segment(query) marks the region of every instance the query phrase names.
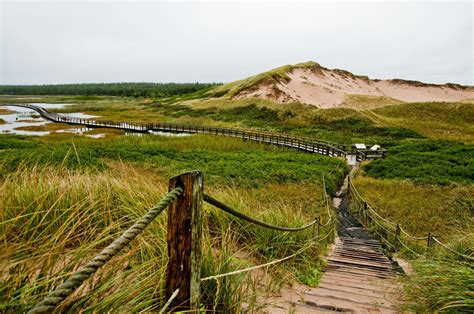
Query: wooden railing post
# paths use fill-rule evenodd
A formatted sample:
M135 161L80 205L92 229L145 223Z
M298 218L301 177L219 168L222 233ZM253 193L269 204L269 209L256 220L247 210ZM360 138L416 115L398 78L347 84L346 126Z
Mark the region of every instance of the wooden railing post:
M427 254L430 254L431 252L433 243L432 236L431 232L429 232L427 238Z
M347 195L350 199L351 195L350 195L351 193L351 187L350 189L351 182L351 178L349 174L347 177Z
M170 191L177 187L182 187L184 191L179 198L170 204L168 214L168 231L167 238L169 262L168 263L166 277L166 300L170 299L175 290L179 288L179 292L172 302L170 308L177 311L198 311L200 304L200 276L201 260L200 242L202 225L201 222L201 211L203 199L203 177L201 172L197 171L190 171L170 179L169 186Z
M368 204L365 200L364 203L363 207L364 211L364 214L366 222L367 227L369 224L369 220L370 220L368 212L367 214L368 208Z
M397 223L396 228L395 238L395 242L394 247L395 251L398 251L400 247L400 243L401 229L400 224Z
M319 215L317 219L317 236L319 239L321 232L320 228L321 226L321 215Z

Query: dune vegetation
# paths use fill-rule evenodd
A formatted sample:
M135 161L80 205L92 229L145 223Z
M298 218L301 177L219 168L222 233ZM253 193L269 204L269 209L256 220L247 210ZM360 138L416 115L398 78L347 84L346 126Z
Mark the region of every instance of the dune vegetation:
M417 103L389 106L372 110L369 114L375 121L383 125L401 126L409 128L429 138L436 139L460 141L471 144L473 144L474 134L474 103L460 102L458 103Z
M249 77L245 79L236 81L214 88L211 92L213 96L226 96L231 97L244 90L254 87L260 83L267 81L289 81L290 79L288 73L295 69L300 68L308 68L314 71L321 71L321 66L317 62L311 61L306 62L293 65L287 65L276 68L269 71L263 72L254 76Z
M405 308L410 311L417 312L434 312L467 313L471 312L474 308L472 293L474 289L474 284L472 279L474 276L474 269L471 262L453 257L452 253L445 251L438 251L436 255L411 261L415 272L413 278L407 278L404 282L406 293ZM474 233L470 233L472 234L453 243L453 247L470 255L473 256L474 252Z

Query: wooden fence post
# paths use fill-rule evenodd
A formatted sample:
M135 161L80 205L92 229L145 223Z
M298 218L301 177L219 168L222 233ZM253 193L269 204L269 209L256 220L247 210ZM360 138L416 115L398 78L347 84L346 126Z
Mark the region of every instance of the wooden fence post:
M320 230L321 224L321 216L320 214L317 218L317 234L318 240L319 242L319 238L321 233L321 228Z
M428 233L427 242L427 253L429 254L431 253L432 245L432 236L431 232Z
M396 228L395 238L395 242L394 247L395 251L398 251L400 247L400 243L401 229L400 224L397 223Z
M370 217L368 213L367 214L368 208L368 204L365 200L364 202L364 206L363 204L364 208L363 206L364 210L364 214L366 222L367 227L369 224Z
M349 174L347 177L347 195L350 199L351 195L350 195L351 193L351 187L350 189L351 178Z
M170 305L170 309L178 311L198 311L200 304L200 271L201 265L200 261L201 257L200 242L202 226L201 221L201 211L203 200L203 177L201 172L197 171L190 171L170 179L169 186L170 191L177 187L182 187L184 191L179 198L170 204L168 214L168 231L167 238L169 262L168 263L166 277L166 297L167 301L171 297L175 290L179 288L179 292Z

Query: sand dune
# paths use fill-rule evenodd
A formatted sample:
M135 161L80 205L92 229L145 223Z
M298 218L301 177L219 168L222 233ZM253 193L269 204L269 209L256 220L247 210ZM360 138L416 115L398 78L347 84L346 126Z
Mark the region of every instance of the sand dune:
M387 105L397 101L402 102L450 102L468 99L474 99L474 88L470 86L463 86L455 84L448 84L438 85L397 79L391 80L377 80L362 76L358 76L346 71L336 69L332 70L320 66L316 63L305 63L309 66L288 66L269 71L270 75L260 74L261 79L257 80L253 85L240 87L231 97L239 99L253 97L269 99L283 103L296 101L317 106L322 108L347 107L358 106L352 99L356 96L367 96L370 101L372 107ZM282 76L281 69L286 69L286 75ZM274 74L278 70L280 75ZM238 82L247 82L243 80Z

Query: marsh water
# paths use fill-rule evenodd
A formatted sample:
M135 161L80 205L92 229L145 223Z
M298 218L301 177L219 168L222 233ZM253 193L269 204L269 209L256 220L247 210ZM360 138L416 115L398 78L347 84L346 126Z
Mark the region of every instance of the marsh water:
M6 105L0 107L9 111L6 113L0 113L0 119L4 121L4 123L0 125L0 134L38 135L41 136L53 133L66 133L82 135L93 138L101 138L107 135L104 133L89 134L94 128L83 127L79 126L75 128L67 127L63 129L57 129L53 131L44 131L26 130L21 128L41 126L51 123L55 123L42 118L36 111L26 108ZM86 119L91 119L99 117L79 112L75 112L73 113L61 113L62 116ZM61 109L69 105L66 104L34 103L30 103L46 109ZM162 136L187 136L192 135L187 133L175 133L167 132L151 131L150 134ZM146 133L134 132L125 132L125 135L141 136L146 135Z
M9 112L0 115L0 117L5 123L0 125L0 134L4 134L37 135L46 135L51 133L53 131L43 131L23 130L18 128L45 125L53 122L43 119L36 111L26 108L14 106L1 106ZM68 105L66 104L33 103L36 105L48 109L60 109ZM88 119L97 117L79 112L77 113L63 113L64 116ZM65 129L63 130L57 130L54 132L66 132L82 134L85 130L81 129Z

